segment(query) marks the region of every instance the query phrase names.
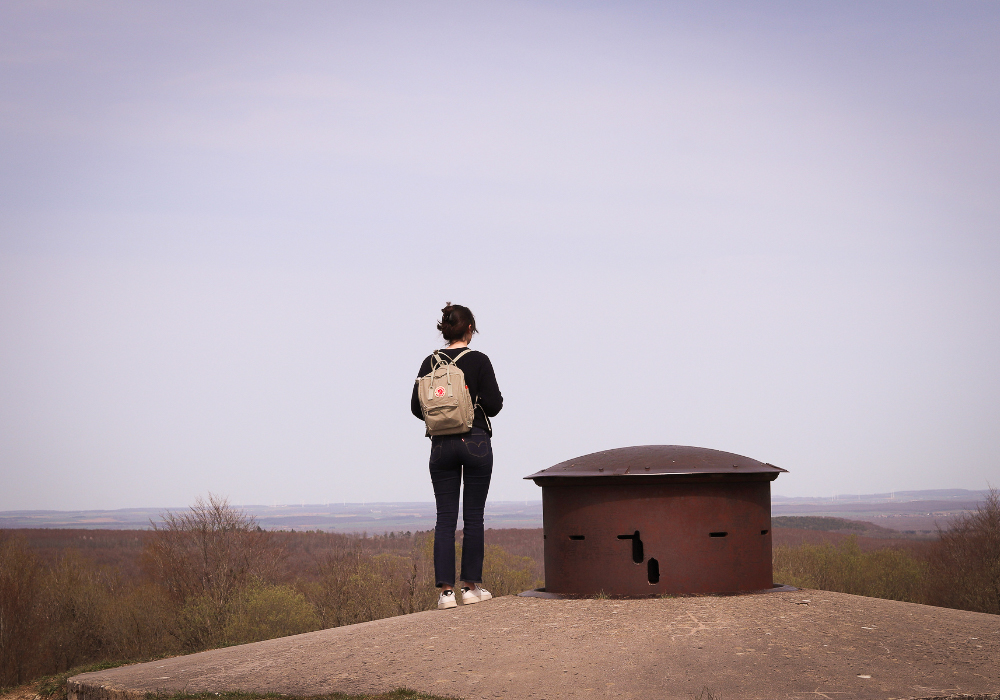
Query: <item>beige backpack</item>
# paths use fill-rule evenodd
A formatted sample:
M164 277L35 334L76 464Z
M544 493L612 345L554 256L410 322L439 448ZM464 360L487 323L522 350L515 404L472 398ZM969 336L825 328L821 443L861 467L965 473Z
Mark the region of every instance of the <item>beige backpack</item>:
M472 350L466 349L453 359L436 350L432 355L432 367L429 373L417 379L418 387L418 397L429 436L457 434L468 432L472 429L475 407L472 402L463 371L457 367L457 360Z

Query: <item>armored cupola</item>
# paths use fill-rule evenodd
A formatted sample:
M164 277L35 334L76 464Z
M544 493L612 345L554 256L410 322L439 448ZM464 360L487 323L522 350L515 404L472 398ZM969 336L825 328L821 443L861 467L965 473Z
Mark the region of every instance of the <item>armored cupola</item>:
M786 470L750 458L714 449L668 445L617 448L570 459L526 477L542 487L546 592L575 595L633 595L740 592L770 589L772 584L770 506L770 482Z

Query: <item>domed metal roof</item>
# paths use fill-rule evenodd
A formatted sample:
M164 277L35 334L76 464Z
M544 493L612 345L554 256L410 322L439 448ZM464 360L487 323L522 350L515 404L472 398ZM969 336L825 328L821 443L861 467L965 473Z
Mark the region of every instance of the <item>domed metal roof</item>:
M661 476L676 475L733 475L754 474L759 478L768 478L772 480L780 473L786 473L784 469L743 456L718 450L697 447L668 445L646 445L612 449L585 455L565 461L526 477L541 485L540 478L547 482L552 478Z

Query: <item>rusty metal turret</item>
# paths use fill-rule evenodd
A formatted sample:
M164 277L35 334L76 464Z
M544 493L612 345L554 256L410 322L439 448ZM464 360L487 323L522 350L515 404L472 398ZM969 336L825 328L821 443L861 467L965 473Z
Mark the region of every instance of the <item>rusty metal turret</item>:
M631 596L658 594L733 593L770 589L772 584L770 505L770 482L786 470L739 455L706 448L667 445L627 447L599 452L565 461L526 477L542 487L546 592L567 595L605 594Z

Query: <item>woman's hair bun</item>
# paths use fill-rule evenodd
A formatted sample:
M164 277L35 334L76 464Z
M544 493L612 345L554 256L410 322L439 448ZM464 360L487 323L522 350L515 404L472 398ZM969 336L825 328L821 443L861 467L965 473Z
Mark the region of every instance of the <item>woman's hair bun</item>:
M441 311L441 320L437 325L437 330L441 332L446 341L451 342L462 339L468 332L477 333L474 315L468 307L453 304L449 301Z

